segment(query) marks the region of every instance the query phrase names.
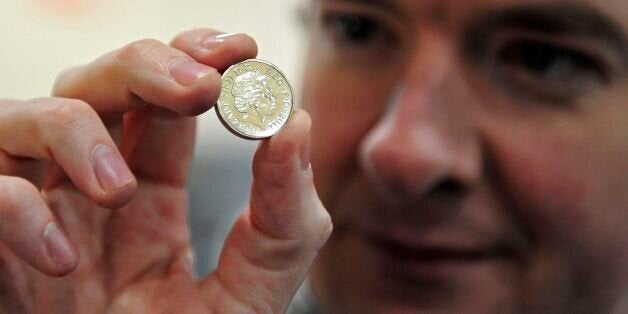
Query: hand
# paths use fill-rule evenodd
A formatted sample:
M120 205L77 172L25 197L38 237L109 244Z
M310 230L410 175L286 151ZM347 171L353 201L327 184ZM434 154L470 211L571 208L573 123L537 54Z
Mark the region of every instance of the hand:
M69 70L60 75L54 89L55 98L36 99L31 101L0 101L0 281L0 305L6 313L276 313L285 310L313 260L331 232L330 220L315 191L309 166L309 115L297 109L284 130L271 139L262 141L254 156L252 194L249 205L238 219L227 240L217 269L202 281L193 278L187 218L186 180L194 143L195 116L207 110L217 101L221 84L219 72L235 62L254 57L258 51L254 41L245 35L216 38L217 32L209 30L196 30L181 34L168 46L153 40L139 41L112 52L87 65Z

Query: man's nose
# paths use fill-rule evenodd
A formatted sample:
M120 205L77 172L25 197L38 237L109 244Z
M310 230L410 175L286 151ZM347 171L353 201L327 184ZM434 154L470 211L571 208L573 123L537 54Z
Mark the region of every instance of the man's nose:
M396 91L389 101L386 115L380 119L362 143L360 154L361 164L370 182L387 197L403 201L420 197L435 190L453 192L467 190L481 178L482 165L480 144L474 126L474 114L465 102L470 100L469 91L449 47L435 40L418 47L409 64L408 70L401 80Z

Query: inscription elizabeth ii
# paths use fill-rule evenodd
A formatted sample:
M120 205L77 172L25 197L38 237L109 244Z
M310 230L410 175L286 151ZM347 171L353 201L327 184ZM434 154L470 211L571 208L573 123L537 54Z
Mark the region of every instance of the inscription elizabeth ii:
M293 91L284 74L275 66L265 61L254 59L250 59L234 65L223 74L221 94L217 106L217 114L222 122L232 133L247 139L262 139L272 136L282 128L288 120L293 110Z

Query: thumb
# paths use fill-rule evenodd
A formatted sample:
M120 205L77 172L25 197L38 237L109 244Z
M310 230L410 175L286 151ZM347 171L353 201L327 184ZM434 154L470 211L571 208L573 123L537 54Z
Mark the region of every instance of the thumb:
M226 242L216 271L201 282L201 290L210 308L215 308L221 311L236 312L273 313L284 312L307 273L312 262L331 233L332 227L330 217L322 205L315 191L309 159L309 133L311 122L309 115L301 110L296 110L283 130L272 138L261 143L255 155L253 163L253 183L250 205L237 221Z

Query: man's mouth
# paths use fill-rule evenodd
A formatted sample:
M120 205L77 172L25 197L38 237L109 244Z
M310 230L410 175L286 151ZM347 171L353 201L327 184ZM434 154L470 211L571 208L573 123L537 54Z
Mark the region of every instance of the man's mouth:
M410 238L408 233L387 232L380 230L380 232L364 233L364 239L367 247L378 273L390 279L418 282L447 282L481 277L487 274L491 274L497 268L517 261L518 255L514 247L484 238L473 239L471 235L464 237L459 235L454 238L450 233L426 236L416 234Z
M409 262L432 263L464 263L479 262L488 260L513 258L515 254L514 250L504 245L490 245L473 247L471 246L464 246L453 243L449 244L428 244L406 243L393 239L375 235L368 235L368 241L380 251L397 259Z

